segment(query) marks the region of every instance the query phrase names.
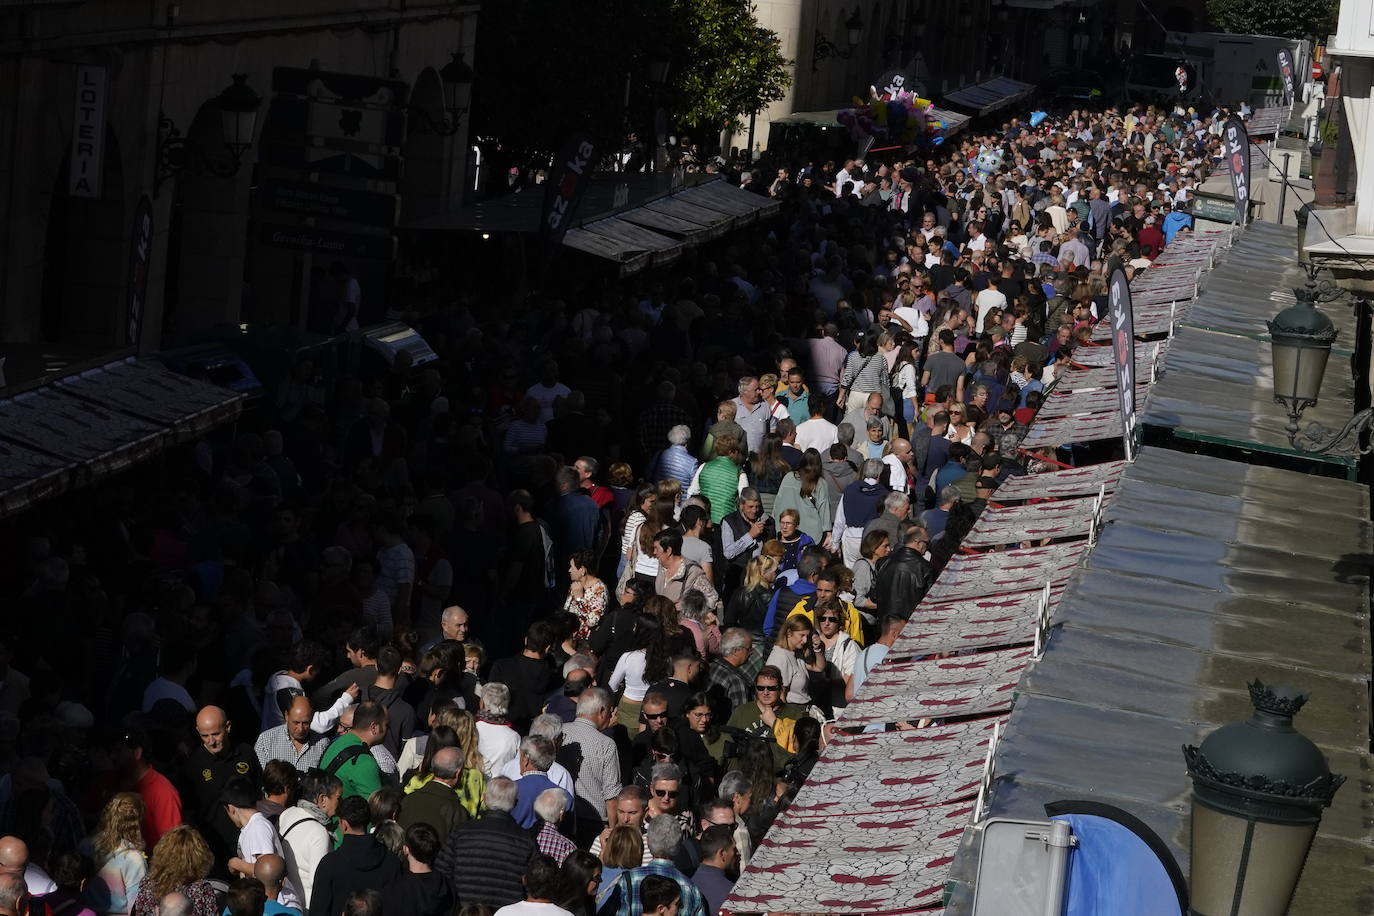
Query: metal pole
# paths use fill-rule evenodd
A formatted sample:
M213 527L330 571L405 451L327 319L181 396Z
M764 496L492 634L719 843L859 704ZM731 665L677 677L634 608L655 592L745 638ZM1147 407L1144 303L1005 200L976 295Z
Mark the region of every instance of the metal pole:
M751 111L749 121L747 141L747 149L746 164L751 167L753 162L755 131L756 111Z
M1285 152L1283 155L1283 170L1281 178L1281 182L1280 197L1278 209L1278 221L1281 226L1284 222L1286 194L1288 184L1288 176L1291 153Z

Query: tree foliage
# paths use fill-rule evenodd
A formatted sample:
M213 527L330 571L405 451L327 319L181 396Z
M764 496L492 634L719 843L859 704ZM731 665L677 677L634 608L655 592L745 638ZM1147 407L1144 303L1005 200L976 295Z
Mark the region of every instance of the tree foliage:
M1336 0L1207 0L1208 17L1225 31L1241 34L1258 34L1297 39L1323 37L1334 32L1337 8Z
M791 77L776 34L758 25L751 0L502 0L482 5L476 54L472 120L473 141L481 146L486 163L498 174L509 165L543 165L573 131L589 131L606 151L620 148L628 132L651 133L655 108L664 107L670 129L676 126L713 133L728 125L738 126L739 117L783 97ZM665 55L671 62L667 84L659 88L649 85L649 61Z
M673 7L674 25L678 40L673 51L677 120L686 127L712 129L739 128L739 115L758 111L783 97L791 82L790 61L783 55L777 34L757 24L752 0L675 0Z

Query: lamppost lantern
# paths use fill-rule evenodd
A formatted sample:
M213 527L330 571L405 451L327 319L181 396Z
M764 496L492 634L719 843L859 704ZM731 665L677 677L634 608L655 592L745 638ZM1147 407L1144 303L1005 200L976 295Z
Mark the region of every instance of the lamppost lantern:
M856 6L853 14L845 20L845 25L848 44L851 50L855 48L859 45L862 38L863 24L859 5Z
M1285 408L1287 415L1286 433L1291 447L1307 454L1321 454L1332 450L1353 435L1355 449L1366 455L1374 446L1374 441L1364 442L1365 433L1374 428L1374 409L1365 409L1352 416L1340 429L1334 430L1313 421L1300 428L1300 421L1305 410L1317 403L1324 373L1338 332L1330 318L1317 308L1317 303L1335 300L1347 295L1328 280L1318 284L1315 278L1315 268L1307 264L1309 276L1306 285L1294 289L1295 304L1281 311L1267 323L1270 334L1275 402Z
M1331 773L1324 755L1312 741L1294 729L1293 719L1308 697L1286 686L1268 686L1257 680L1248 685L1254 713L1249 720L1224 725L1207 736L1199 746L1186 745L1183 751L1193 788L1191 812L1191 915L1196 916L1281 916L1286 913L1322 815L1346 777Z
M262 99L246 82L247 74L232 74L232 84L221 92L218 98L224 140L236 160L252 146L258 113Z
M466 62L462 51L451 53L451 61L438 71L444 87L448 111L457 115L468 110L475 73Z
M1308 407L1317 404L1322 379L1338 331L1329 317L1315 307L1316 289L1310 285L1293 290L1297 301L1277 314L1268 324L1271 340L1275 400L1289 411L1295 430L1297 417Z
M667 82L671 66L671 55L666 48L659 47L652 52L647 65L647 73L649 81L654 87L661 87Z

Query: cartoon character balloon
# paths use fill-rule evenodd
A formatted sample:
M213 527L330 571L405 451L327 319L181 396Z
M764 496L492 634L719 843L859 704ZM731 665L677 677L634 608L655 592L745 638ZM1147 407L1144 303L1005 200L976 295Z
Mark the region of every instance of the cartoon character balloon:
M985 181L1000 170L1003 164L1003 153L999 148L981 150L974 162L974 172L979 181Z

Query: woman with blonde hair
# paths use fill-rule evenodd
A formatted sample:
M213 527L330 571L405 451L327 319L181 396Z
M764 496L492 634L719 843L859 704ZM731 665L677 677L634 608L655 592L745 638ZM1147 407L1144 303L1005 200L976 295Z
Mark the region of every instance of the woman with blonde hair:
M754 634L755 641L761 644L764 637L763 628L773 591L773 585L779 570L779 558L767 555L761 555L750 560L746 568L743 585L732 594L725 608L722 624L724 628L740 627Z
M478 748L478 737L475 718L469 711L453 707L452 711L440 717L440 724L453 728L464 755L463 766L455 790L463 807L472 818L477 817L482 804L486 780L483 759Z
M133 916L156 916L161 899L174 890L183 894L191 901L193 916L219 916L214 888L206 878L213 864L213 856L205 840L196 829L183 825L174 828L162 836L153 849L146 878L141 882L131 912Z
M147 870L141 826L144 808L141 797L135 793L126 792L115 795L102 809L93 842L97 874L87 883L82 901L97 913L108 916L129 914Z
M631 869L639 867L643 864L643 839L639 830L634 826L622 825L610 829L605 840L601 845L600 858L603 866L602 877L597 894L597 900L599 907L607 900L615 886L620 875Z

